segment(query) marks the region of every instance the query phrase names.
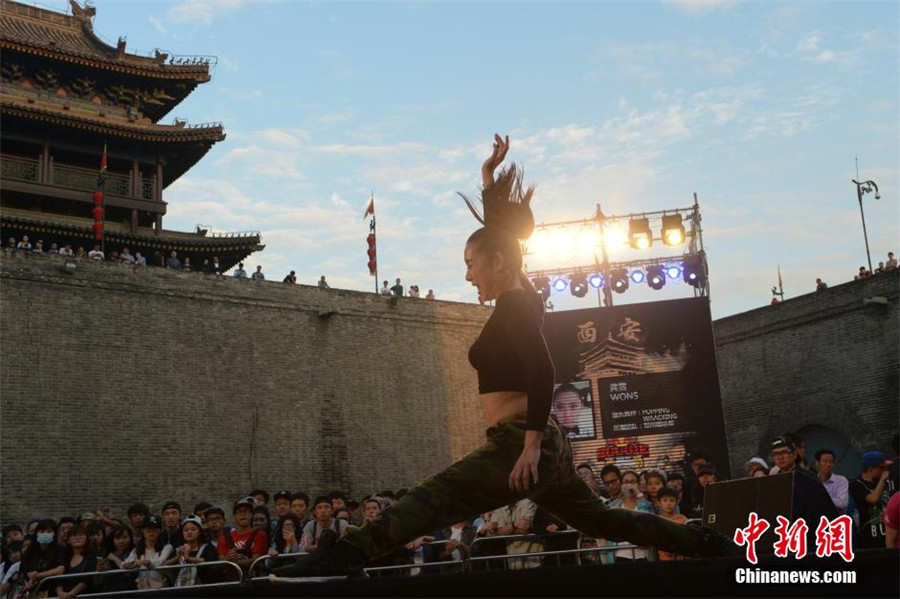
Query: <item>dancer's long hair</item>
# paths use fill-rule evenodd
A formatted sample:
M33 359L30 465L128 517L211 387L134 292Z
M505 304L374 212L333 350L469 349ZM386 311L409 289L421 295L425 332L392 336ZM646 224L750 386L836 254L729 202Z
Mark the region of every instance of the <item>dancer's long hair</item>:
M504 259L505 270L515 271L523 288L535 294L537 304L543 314L544 305L523 269L521 241L528 239L534 230L534 218L530 205L535 189L534 185L524 188L523 183L524 170L513 164L506 168L502 169L493 185L481 192L482 213L478 211L473 201L463 194L458 192L476 219L483 227L475 231L469 238L467 243L476 243L480 251L493 255L498 252Z

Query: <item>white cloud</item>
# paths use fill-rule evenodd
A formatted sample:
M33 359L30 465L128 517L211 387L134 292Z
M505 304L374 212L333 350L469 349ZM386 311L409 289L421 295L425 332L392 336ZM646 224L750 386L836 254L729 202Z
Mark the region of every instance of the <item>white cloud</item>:
M197 22L204 24L209 24L216 18L238 10L243 5L243 0L186 0L170 8L166 14L167 21L176 23Z
M693 15L700 14L704 14L721 10L728 10L741 3L741 0L661 0L662 4L672 6L684 13Z
M157 31L163 35L167 35L167 29L163 25L161 21L151 14L148 18L149 21Z

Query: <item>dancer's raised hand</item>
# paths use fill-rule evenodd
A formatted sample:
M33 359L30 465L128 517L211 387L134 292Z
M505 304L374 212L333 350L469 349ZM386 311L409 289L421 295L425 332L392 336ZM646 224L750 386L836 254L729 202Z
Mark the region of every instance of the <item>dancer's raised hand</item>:
M497 134L495 134L492 154L486 159L482 166L483 186L485 189L491 186L494 182L493 175L495 170L504 160L509 149L509 136L502 138Z

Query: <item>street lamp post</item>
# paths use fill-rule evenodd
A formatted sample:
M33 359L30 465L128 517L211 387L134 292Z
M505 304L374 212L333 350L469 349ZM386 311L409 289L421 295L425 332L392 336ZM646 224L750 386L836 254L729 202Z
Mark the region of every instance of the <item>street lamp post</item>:
M861 214L863 228L869 272L872 272L872 265L869 248L862 201L864 194L869 193L874 189L875 193L875 199L877 200L881 198L878 188L874 181L867 181L861 182L854 179L852 182L856 185L858 198Z

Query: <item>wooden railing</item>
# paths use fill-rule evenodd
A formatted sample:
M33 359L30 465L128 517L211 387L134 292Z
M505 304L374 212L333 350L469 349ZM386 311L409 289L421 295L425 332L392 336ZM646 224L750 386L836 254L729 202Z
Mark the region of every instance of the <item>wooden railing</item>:
M54 164L49 184L62 187L93 192L98 188L99 169L91 169L66 165ZM104 193L129 198L136 197L153 201L156 197L156 178L141 178L137 195L132 193L132 180L130 175L107 172ZM10 154L0 154L0 173L4 179L37 183L41 183L39 176L39 160Z

